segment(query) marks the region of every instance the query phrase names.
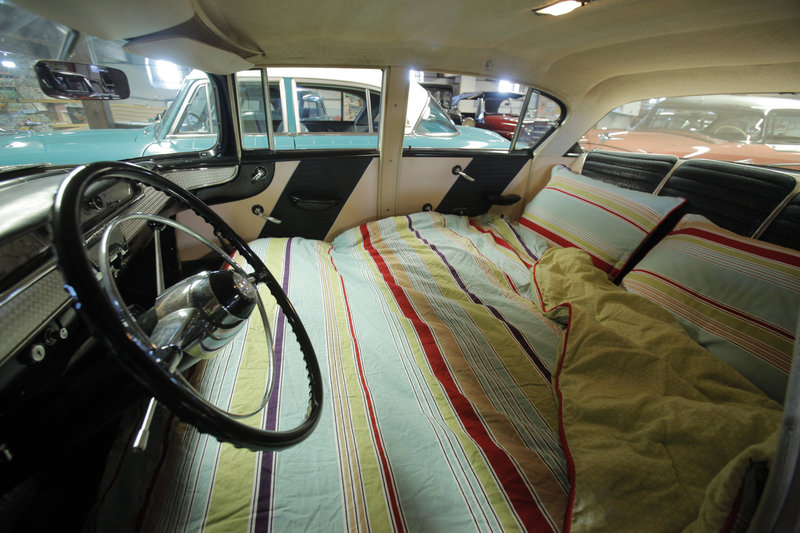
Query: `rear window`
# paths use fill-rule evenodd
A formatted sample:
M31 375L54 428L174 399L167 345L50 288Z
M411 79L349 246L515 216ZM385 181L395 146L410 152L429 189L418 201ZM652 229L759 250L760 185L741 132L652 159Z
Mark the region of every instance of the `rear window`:
M748 163L781 168L800 169L800 95L767 95L761 94L737 95L727 94L668 98L657 98L633 102L614 109L585 134L579 143L583 151L598 150L625 152L668 154L684 158L698 158Z

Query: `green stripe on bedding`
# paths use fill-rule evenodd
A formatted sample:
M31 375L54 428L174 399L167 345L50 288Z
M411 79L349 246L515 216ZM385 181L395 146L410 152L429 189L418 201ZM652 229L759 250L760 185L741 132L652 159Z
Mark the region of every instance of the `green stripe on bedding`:
M307 329L319 360L324 383L325 403L319 425L306 441L282 452L253 454L187 431L177 468L164 472L156 492L164 495L162 531L286 531L303 530L316 531L512 531L532 528L559 531L566 504L566 464L559 448L555 411L549 379L561 331L558 325L543 318L533 305L527 255L521 258L496 227L458 217L427 213L375 222L343 233L332 244L302 239L262 239L251 244L280 282L288 274L287 293ZM282 345L277 428L294 427L306 409L308 390L299 348L290 332L275 330L276 345ZM235 404L261 397L254 382L233 383L238 374L250 372L251 348L243 352L244 335L229 346L227 359L215 358L207 363L204 384L223 402L232 397ZM259 335L255 319L246 335ZM386 285L386 276L401 285ZM151 515L162 515L155 505ZM255 421L265 425L266 415Z
M482 294L490 293L498 295L494 305L506 308L510 305L518 309L516 316L538 323L542 338L551 340L545 352L552 353L558 337L549 324L534 312L530 301L521 297L511 289L506 278L497 272L484 257L491 253L507 253L496 249L492 237L471 229L468 224L456 225L463 219L432 214L421 214L392 219L367 226L374 245L407 295L419 320L432 327L434 341L445 357L449 373L457 376L460 388L473 403L484 408L489 419L500 416L494 423L500 426L509 423L516 424L518 435L530 440L540 439L539 444L552 461L546 474L540 471L537 475L552 478L548 481L537 479L546 494L552 488L554 475L563 475L564 467L555 432L540 416L528 398L521 398L513 392L522 384L530 395L535 391L543 406L552 405L552 395L548 379L534 378L536 371L528 358L514 341L508 339L508 329L487 311L486 305L468 301L463 290L454 280L452 274L431 247L438 246L446 250L447 257L484 263L478 268L461 265L461 269L484 274L465 281ZM445 238L425 244L425 237L436 240L445 225L445 219L457 228ZM483 242L481 253L476 253L474 242L457 235L459 230ZM530 278L527 269L521 268L518 275ZM475 284L490 285L492 290L479 289ZM476 376L485 374L488 381L480 383ZM529 471L542 467L525 464ZM417 234L409 231L410 219ZM418 360L419 364L431 365L423 358ZM549 412L547 418L554 420L554 412ZM516 446L512 440L506 443L511 447ZM497 335L488 335L489 331L498 331ZM566 484L565 475L559 483ZM425 354L415 350L420 358ZM437 323L448 326L437 328ZM532 463L542 460L537 456ZM373 268L373 276L379 275ZM477 374L472 368L480 368ZM560 523L559 517L552 522Z
M485 530L518 530L519 526L502 495L491 487L495 487L494 475L483 458L480 450L465 432L438 381L433 374L425 354L423 342L383 282L374 261L363 249L355 248L356 256L349 258L356 261L342 267L352 289L351 300L354 306L367 305L374 307L377 301L380 305L380 316L374 318L361 314L355 324L358 337L375 335L383 339L378 346L381 352L398 359L405 375L402 380L381 370L386 362L381 358L364 359L365 367L375 388L383 393L375 397L376 407L385 419L399 421L384 428L388 451L394 458L402 458L413 450L414 458L400 462L406 478L420 485L438 489L430 492L419 490L411 486L401 487L403 507L409 530L439 530L448 528ZM360 235L351 234L352 240L344 246L361 244ZM450 495L446 498L431 498L431 493L439 492ZM375 227L372 231L380 240L383 228ZM342 236L335 241L337 247L349 237Z
M631 256L664 219L683 203L683 199L659 196L621 188L571 172L567 167L554 166L549 183L527 205L519 222L519 231L524 242L536 246L540 237L552 245L560 247L578 247L589 253L597 267L607 272L612 279L622 270Z
M700 216L687 216L623 279L622 286L656 302L672 312L695 339L718 357L732 366L774 399L782 402L790 367L800 304L800 253L737 235L722 229Z

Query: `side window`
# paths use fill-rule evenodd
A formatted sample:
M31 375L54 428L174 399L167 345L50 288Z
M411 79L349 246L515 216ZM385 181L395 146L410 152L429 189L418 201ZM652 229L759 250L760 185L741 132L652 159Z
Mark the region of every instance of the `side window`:
M244 78L241 73L237 73L237 80L240 117L242 128L242 133L246 135L253 134L267 134L267 117L264 96L260 78L252 79Z
M777 144L789 144L800 145L800 109L794 110L779 110L771 113L767 122L765 142Z
M372 127L372 132L378 132L380 126L381 96L380 92L369 90L370 111ZM357 120L356 125L357 128L363 128L364 126L361 121Z
M271 119L274 150L343 149L377 150L381 108L382 71L373 69L309 68L281 68L240 72L236 74L243 148L248 149L269 148L267 121ZM268 94L264 94L262 75L266 71Z
M359 89L316 85L297 82L297 106L300 122L300 133L330 133L353 132L369 132L369 117L366 93L366 89Z
M209 89L208 83L200 83L196 87L183 107L173 133L176 135L201 135L212 134L216 135L217 127L216 106L213 101Z
M527 108L523 115L522 124L514 149L526 149L535 147L552 131L559 125L563 114L560 104L548 96L533 90L530 97ZM514 103L521 109L521 102Z
M283 126L284 117L283 116L283 108L279 86L278 82L269 82L269 91L270 111L272 119L273 131L276 134L287 133L287 130Z
M744 161L758 165L772 165L782 168L800 169L800 97L789 95L743 94L739 95L714 95L655 98L633 102L615 108L583 135L578 144L585 151L598 150L674 155L680 158L698 158L728 161Z
M426 95L422 112L417 123L414 128L413 132L418 135L439 134L458 135L458 130L450 119L441 107L431 95Z
M540 142L549 132L559 124L563 113L561 105L554 100L533 90L528 106L524 109L529 87L506 81L443 73L412 71L406 126L406 145L410 150L435 148L502 151L530 149ZM510 146L520 121L520 132L515 145Z

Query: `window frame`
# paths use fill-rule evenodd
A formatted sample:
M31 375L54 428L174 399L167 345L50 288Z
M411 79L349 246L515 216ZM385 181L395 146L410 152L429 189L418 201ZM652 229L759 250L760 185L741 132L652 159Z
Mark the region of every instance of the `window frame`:
M188 93L181 103L180 107L174 115L169 130L163 137L164 140L170 140L185 139L190 137L199 138L214 137L218 142L221 130L219 112L219 100L215 86L207 79L199 79L188 88ZM206 104L209 110L209 123L212 131L208 133L182 133L178 132L181 123L181 119L193 103L193 100L201 89L205 89L206 95ZM213 115L216 115L216 120L212 120ZM214 93L212 98L210 93Z

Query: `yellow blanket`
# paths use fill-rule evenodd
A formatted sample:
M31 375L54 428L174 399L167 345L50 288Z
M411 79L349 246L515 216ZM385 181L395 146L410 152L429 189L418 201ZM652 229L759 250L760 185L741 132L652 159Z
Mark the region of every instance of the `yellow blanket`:
M603 273L592 266L588 255L574 248L550 249L533 268L533 279L546 314L566 324L553 386L559 405L562 445L570 467L571 495L564 531L614 531L720 531L729 515L751 460L772 463L782 408L689 337L668 312L649 301L611 284Z

